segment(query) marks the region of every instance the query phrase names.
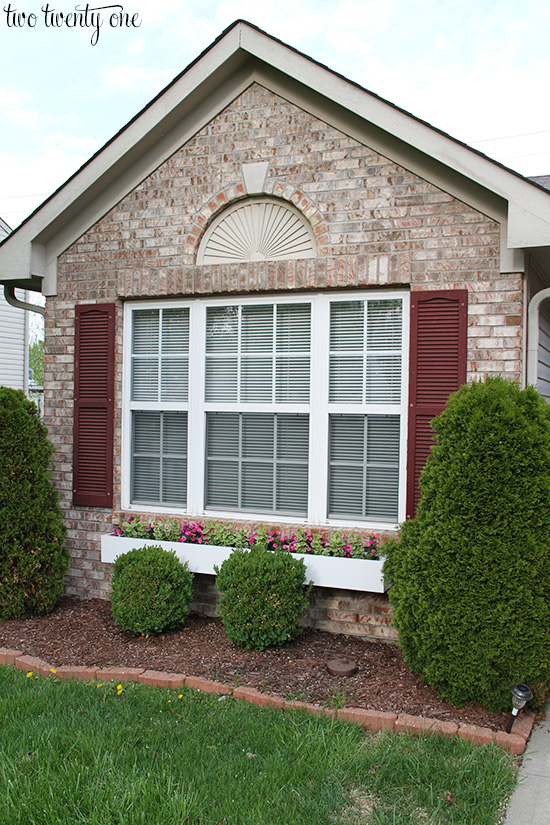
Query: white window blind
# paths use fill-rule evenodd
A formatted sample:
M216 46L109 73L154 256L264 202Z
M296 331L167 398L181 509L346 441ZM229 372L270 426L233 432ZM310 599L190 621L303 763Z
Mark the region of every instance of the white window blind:
M176 504L185 507L187 499L187 412L155 412L133 411L132 446L132 499L135 503L164 504Z
M307 415L251 413L207 412L206 459L206 506L216 508L307 515L308 479L308 454L309 432Z
M386 300L350 301L335 301L331 303L330 322L330 401L344 403L399 403L401 394L402 364L402 301L398 299Z
M209 402L274 403L296 403L309 401L310 382L311 304L288 304L284 305L251 305L208 308L206 326L206 371L205 400Z
M334 405L353 405L355 414L344 415L330 414L329 435L328 517L353 517L394 522L398 520L399 489L400 415L376 415L376 406L399 405L401 401L403 320L401 299L352 300L331 302L330 315L329 401Z
M398 494L400 426L399 416L391 415L330 415L329 427L329 517L355 517L394 522L398 520Z
M131 396L133 401L187 401L188 393L189 347L189 310L185 308L135 310L133 315L132 378Z
M131 460L131 499L132 503L179 505L185 507L187 502L187 411L181 410L161 411L152 409L160 402L180 405L188 400L189 350L189 308L166 307L155 309L135 309L132 315L131 390L132 413L131 426L132 437Z

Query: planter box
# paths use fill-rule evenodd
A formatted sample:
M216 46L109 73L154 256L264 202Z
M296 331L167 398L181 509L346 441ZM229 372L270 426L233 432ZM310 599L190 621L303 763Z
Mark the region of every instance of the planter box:
M307 568L306 581L313 581L315 586L379 593L383 593L386 588L382 573L383 560L369 560L338 558L319 555L293 554L296 558L303 559ZM215 575L214 565L219 567L223 562L233 552L233 548L210 545L201 545L143 539L117 537L104 534L101 538L101 561L111 563L120 555L147 544L161 546L169 550L174 550L178 558L183 562L187 561L191 572Z

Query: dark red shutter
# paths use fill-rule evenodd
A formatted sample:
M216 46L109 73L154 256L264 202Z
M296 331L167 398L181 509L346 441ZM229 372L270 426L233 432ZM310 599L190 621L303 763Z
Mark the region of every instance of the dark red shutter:
M433 433L429 422L444 409L448 396L466 382L467 336L467 290L411 292L411 321L407 481L407 518L414 517L420 496L419 478L433 443Z
M81 305L76 307L75 352L75 395L73 473L73 505L113 507L113 445L115 304L94 305Z

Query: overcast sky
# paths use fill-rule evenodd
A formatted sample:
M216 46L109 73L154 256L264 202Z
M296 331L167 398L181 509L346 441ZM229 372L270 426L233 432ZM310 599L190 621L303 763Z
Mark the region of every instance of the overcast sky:
M123 0L122 10L136 25L122 28L110 26L111 8L100 11L103 26L83 28L56 27L54 14L69 14L86 7L84 0L16 0L9 5L2 0L0 19L0 216L14 228L238 17L246 20L403 108L525 175L550 174L549 48L550 4L547 0L329 0L223 0ZM109 0L91 1L88 8L96 8Z

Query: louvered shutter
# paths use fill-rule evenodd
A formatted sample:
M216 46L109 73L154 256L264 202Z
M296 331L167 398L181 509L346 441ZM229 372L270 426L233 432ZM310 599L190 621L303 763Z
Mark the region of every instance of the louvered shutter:
M411 297L411 327L407 477L407 518L414 517L420 496L419 479L433 443L433 433L429 422L444 409L448 396L466 382L467 334L467 290L442 290L440 291L412 292Z
M81 305L76 307L75 352L75 391L73 469L73 502L75 506L113 507L113 444L115 304L102 304L97 305Z

